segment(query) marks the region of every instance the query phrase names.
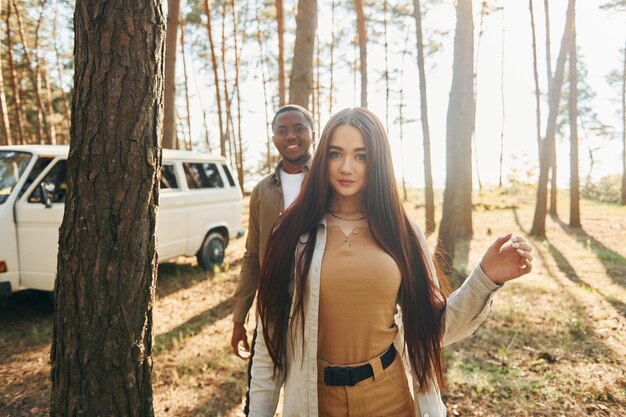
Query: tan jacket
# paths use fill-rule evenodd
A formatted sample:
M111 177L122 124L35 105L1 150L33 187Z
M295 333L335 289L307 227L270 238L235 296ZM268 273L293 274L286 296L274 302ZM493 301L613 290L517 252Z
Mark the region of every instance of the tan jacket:
M233 296L235 305L233 311L233 322L244 323L253 302L258 285L260 271L270 233L275 222L284 209L284 201L280 178L280 171L282 167L282 160L276 167L274 172L264 178L255 186L250 197L248 233L246 243L246 249L243 260L238 286ZM303 165L303 171L306 175L310 168L312 157Z
M317 349L320 273L326 238L326 224L323 219L318 230L307 283L304 301L305 317L303 338L300 320L292 320L294 304L292 303L289 317L288 332L289 347L286 352L286 373L273 374L273 363L268 351L262 331L262 322L258 322L254 360L252 364L250 388L250 417L274 417L277 407L282 386L284 390L283 415L291 417L318 417L317 368ZM486 318L491 307L494 295L500 287L492 282L478 265L459 288L448 297L444 319L444 333L442 343L445 346L470 336ZM419 392L417 378L410 365L404 342L404 334L401 309L398 305L398 313L395 317L398 333L394 344L402 359L411 390L415 395L415 415L421 417L446 417L446 409L437 386L433 384L423 392ZM436 276L435 268L423 233L417 228L420 245L424 250L429 269ZM299 243L296 254L303 250L303 244ZM302 236L300 241L306 240L306 236ZM290 288L294 288L292 280Z

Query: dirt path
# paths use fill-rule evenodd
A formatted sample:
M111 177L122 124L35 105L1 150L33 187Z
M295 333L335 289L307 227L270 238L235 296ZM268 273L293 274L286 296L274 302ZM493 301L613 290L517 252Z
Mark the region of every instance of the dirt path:
M584 231L573 231L557 219L548 219L548 240L534 241L535 267L532 276L505 286L496 299L491 316L473 337L447 349L448 383L445 399L451 416L626 416L626 245L622 243L626 230L626 209L584 202L582 207ZM213 276L199 271L192 258L180 258L177 263L161 265L154 319L156 336L154 362L155 413L159 416L242 416L241 403L245 386L246 364L230 354L231 296L236 285L245 239L238 239L228 247L227 270ZM49 400L49 352L53 311L46 296L40 293L21 293L0 302L0 416L46 416ZM468 270L478 262L483 250L495 236L510 230L523 234L532 219L532 207L524 206L518 208L477 212L474 217L474 240L460 246L457 257ZM417 223L422 224L421 210L410 208Z

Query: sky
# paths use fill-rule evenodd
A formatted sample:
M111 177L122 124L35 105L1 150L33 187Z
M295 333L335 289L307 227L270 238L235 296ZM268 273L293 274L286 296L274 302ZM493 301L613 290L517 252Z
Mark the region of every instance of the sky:
M477 173L484 184L497 184L499 175L500 137L504 128L503 163L503 181L516 172L529 170L538 175L534 89L529 8L527 0L504 0L498 3L504 9L486 17L483 23L484 33L478 50L477 81L476 147L477 154L474 165L474 182L477 187ZM600 10L596 0L577 0L577 42L580 48L579 57L588 67L588 82L596 94L592 105L603 123L615 126L615 140L594 137L592 132L579 128L581 178L585 177L589 169L588 147L594 148L595 163L592 174L595 179L613 173L621 172L621 148L620 89L607 85L606 76L611 70L621 70L626 32L626 14ZM409 44L411 55L402 56L401 50L405 44L405 33L393 29L389 34L389 67L398 71L403 68L404 117L414 121L404 125L402 143L400 139L400 126L394 122L398 115L398 92L391 101L389 132L396 174L400 178L403 168L408 184L418 187L423 186L423 160L419 102L419 86L415 53L414 20L408 19L410 26ZM444 0L429 9L424 18L426 37L438 31L446 32L439 52L426 57L429 117L431 131L433 175L436 188L445 185L445 131L448 100L451 85L455 12L453 2ZM256 167L265 147L265 112L259 65L242 81L243 134L247 167ZM368 50L369 108L385 122L385 83L381 75L384 70L384 50L380 42L374 42L374 26L370 21ZM346 65L336 65L333 112L360 104L359 77L355 91L353 75ZM203 92L201 105L197 93L192 96L192 136L199 139L203 133L201 108L211 105L213 86L196 67L197 80L193 80ZM554 70L563 30L567 0L551 0L550 5L552 66ZM540 87L543 93L547 92L543 0L533 0L538 48ZM565 137L558 141L558 178L561 188L569 184L569 142L565 128ZM319 0L318 32L323 46L329 38L332 30L329 0ZM355 17L344 12L336 18L335 30L355 31ZM356 50L351 46L334 51L337 56L351 61ZM249 59L258 61L256 43L251 43L244 52L250 54ZM479 24L480 2L474 0L474 24L477 33ZM543 136L548 112L547 104L544 99L541 104ZM328 120L327 103L322 102L322 126ZM211 131L217 131L216 115L210 115ZM288 8L285 17L289 26L295 18ZM246 178L246 184L252 187L258 178ZM179 96L179 113L184 107L184 100ZM504 73L500 63L504 49ZM323 85L328 88L328 79L322 79ZM397 80L392 88L400 89Z

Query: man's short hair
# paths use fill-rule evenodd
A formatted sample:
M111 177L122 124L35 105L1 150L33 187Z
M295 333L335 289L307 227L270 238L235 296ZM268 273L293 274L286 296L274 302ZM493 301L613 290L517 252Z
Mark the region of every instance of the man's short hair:
M279 114L291 111L295 111L300 113L304 116L313 132L315 130L314 123L312 115L308 110L301 106L294 104L288 104L279 108L275 114L271 122L272 130L274 130L275 121Z

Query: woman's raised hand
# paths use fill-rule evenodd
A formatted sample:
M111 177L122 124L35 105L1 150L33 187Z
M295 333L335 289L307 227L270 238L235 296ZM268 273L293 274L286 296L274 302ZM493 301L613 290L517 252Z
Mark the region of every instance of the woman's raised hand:
M482 259L480 264L484 272L490 280L497 284L502 284L508 281L519 277L528 273L532 270L532 262L533 258L530 253L533 248L521 237L508 234L498 238L487 250Z

